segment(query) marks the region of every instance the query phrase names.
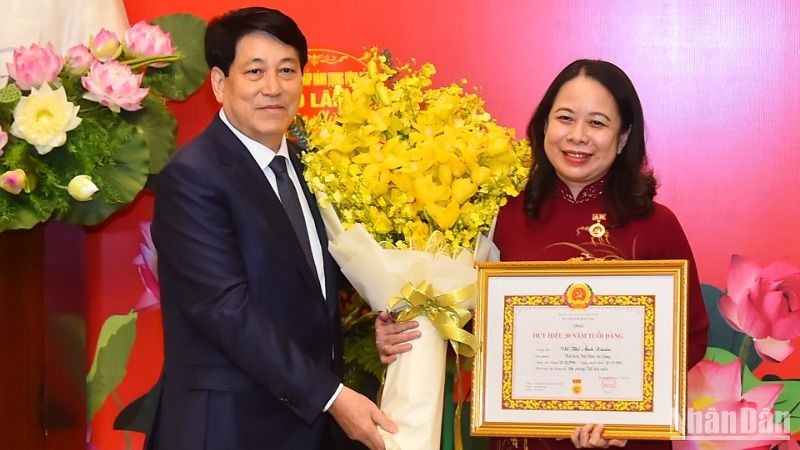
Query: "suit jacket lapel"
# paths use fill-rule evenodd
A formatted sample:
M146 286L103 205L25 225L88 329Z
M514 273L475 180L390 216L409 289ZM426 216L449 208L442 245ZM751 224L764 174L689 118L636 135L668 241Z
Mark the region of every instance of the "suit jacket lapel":
M318 277L308 265L292 226L276 194L267 181L261 169L246 148L219 118L215 117L209 130L220 144L219 160L222 165L227 166L231 174L231 182L241 186L244 195L254 195L258 205L264 205L256 210L265 214L269 222L280 234L284 239L289 239L292 244L287 246L289 255L303 275L307 282L318 287L318 293L322 295ZM300 178L304 193L309 192L301 176ZM316 204L309 202L313 212ZM302 170L296 172L302 175Z

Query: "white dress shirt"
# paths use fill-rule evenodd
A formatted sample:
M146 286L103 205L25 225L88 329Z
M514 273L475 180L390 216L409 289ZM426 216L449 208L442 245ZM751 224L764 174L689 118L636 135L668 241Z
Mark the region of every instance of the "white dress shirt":
M269 165L277 154L287 158L287 171L290 179L298 195L310 244L315 267L323 296L326 296L324 266L322 248L308 202L304 194L293 165L290 160L285 135L282 139L280 146L277 152L248 137L232 126L221 108L219 115L222 120L245 146L261 169L273 190L279 198L275 175Z

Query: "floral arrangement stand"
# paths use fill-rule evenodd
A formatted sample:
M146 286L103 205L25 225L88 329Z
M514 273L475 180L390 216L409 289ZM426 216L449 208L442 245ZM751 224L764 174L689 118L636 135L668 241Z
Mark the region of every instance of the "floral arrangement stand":
M45 262L23 267L26 275L40 280L38 294L22 297L46 312L48 358L57 353L57 364L47 364L47 371L63 370L63 358L68 356L81 363L73 375L79 385L79 412L87 421L80 420L79 442L91 443L91 424L98 411L108 399L119 400L116 390L126 374L126 364L135 336L137 312L153 302L139 304L127 315L111 315L102 326L88 375L85 371L85 320L74 312L84 310L67 301L84 302L83 229L78 225L97 225L134 199L144 187L149 177L158 173L176 148L176 122L167 106L167 100L184 100L202 85L208 72L202 48L206 22L189 14L174 14L135 24L120 36L102 29L87 40L70 48L64 55L58 54L50 44L34 44L16 49L8 66L9 77L0 77L0 233L10 241L21 236L36 237L29 260ZM58 403L58 392L45 385L43 389L57 402L41 406L45 414L66 411ZM153 275L154 254L144 254L139 265ZM41 227L36 225L51 219L57 222ZM35 317L26 317L23 323L40 321ZM48 266L58 267L58 273L50 271Z
M201 86L208 71L203 55L202 40L206 26L204 20L188 14L175 14L158 18L151 24L142 21L134 25L120 37L106 30L100 30L85 43L74 46L63 56L56 53L52 45L33 45L15 50L12 62L8 64L9 77L0 79L0 230L25 229L52 218L79 225L94 225L103 221L114 211L132 201L145 185L149 175L157 174L176 147L176 122L166 105L166 100L183 100Z

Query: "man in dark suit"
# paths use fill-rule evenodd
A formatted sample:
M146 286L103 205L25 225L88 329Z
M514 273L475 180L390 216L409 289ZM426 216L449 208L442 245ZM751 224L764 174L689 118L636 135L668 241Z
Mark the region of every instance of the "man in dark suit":
M307 60L307 41L293 20L279 11L258 7L229 12L209 23L205 43L213 91L223 108L204 132L179 151L159 175L152 232L158 253L164 328L165 361L157 415L148 445L160 450L319 450L331 448L332 417L346 434L373 449L384 449L377 426L394 431L395 427L370 400L341 384L341 331L336 310L338 269L327 251L327 238L318 208L303 179L297 146L286 141L285 134L297 111L302 93L302 71Z

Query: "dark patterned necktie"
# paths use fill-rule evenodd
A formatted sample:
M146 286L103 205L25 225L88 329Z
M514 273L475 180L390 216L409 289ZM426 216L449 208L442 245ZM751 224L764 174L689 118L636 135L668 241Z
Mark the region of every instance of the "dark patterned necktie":
M307 228L297 192L287 172L287 158L276 154L269 166L275 175L279 196L284 209L291 223L310 268L315 275L316 273L316 268L312 254Z

